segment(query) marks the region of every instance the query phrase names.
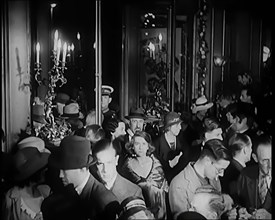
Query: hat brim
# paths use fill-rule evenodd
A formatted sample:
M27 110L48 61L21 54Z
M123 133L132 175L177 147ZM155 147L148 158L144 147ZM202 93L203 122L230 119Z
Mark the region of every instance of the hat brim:
M64 105L69 101L71 100L69 99L65 99L59 98L54 101L57 103L64 104Z
M36 148L42 153L51 153L45 146L45 142L40 138L35 136L31 136L29 137L28 137L20 141L17 145L18 149L22 149L28 147L32 147Z
M108 96L111 97L111 93L105 92L100 95L104 96Z
M66 118L80 118L80 114L79 113L71 114L64 113L59 117Z
M156 117L148 117L144 120L147 120L145 121L149 123L153 122L157 122L161 121L161 119Z
M194 114L198 112L199 111L206 110L212 107L213 105L213 103L208 103L208 104L200 106L195 106L192 110L192 111Z
M144 115L128 115L130 116L125 116L125 118L129 120L133 118L144 119L144 120L148 118Z
M101 88L103 89L107 89L111 92L109 92L110 94L114 92L114 88L110 86L106 85L102 85Z
M143 207L134 207L124 212L123 215L124 219L127 219L131 216L141 211L145 211L147 209Z
M48 164L48 159L50 155L50 153L44 152L39 154L41 155L40 156L36 156L19 168L14 174L14 180L16 181L20 181L24 180L28 178L44 167Z
M164 128L166 128L176 124L182 123L183 121L181 119L175 122L170 123L164 126Z
M32 117L33 121L38 122L42 124L46 124L48 122L45 120L45 116L36 115L32 115Z
M72 162L65 158L61 156L61 151L58 147L58 149L54 150L51 154L49 158L49 164L52 168L53 167L64 170L73 169L79 169L85 167L89 167L96 163L96 162L95 158L91 155L88 156L88 160L86 163L78 164L72 164Z

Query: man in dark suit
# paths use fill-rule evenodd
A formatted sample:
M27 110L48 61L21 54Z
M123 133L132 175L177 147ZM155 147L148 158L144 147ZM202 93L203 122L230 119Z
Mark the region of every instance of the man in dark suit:
M147 118L145 114L143 109L141 108L131 108L130 113L128 116L125 116L126 119L129 120L128 128L126 129L125 142L126 143L128 143L131 139L134 134L137 130L141 131L144 130L144 125L145 121Z
M272 138L265 134L261 134L255 141L255 147L254 145L252 156L257 163L257 165L253 166L249 166L243 169L238 180L237 186L238 192L237 190L240 205L244 207L253 215L254 219L271 219L272 217L271 213L272 209L272 171L271 173L272 165L272 158L271 154L272 144Z
M110 108L110 104L112 101L111 93L112 94L114 90L111 86L106 85L102 85L101 96L102 94L101 101L101 105L103 116L104 118L102 123L106 123L104 122L107 121L111 118L117 117L117 114L115 110L111 109Z
M222 192L229 194L234 200L236 199L237 187L237 180L239 176L241 171L246 167L246 163L251 160L252 147L252 143L251 139L248 135L241 133L236 133L231 137L229 141L228 148L230 150L232 157L232 159L229 165L225 171L223 176L220 177L221 184L222 188Z
M105 186L92 176L89 171L89 166L95 162L89 153L90 153L90 142L83 137L77 136L68 136L63 139L62 140L59 148L55 153L51 154L51 158L49 158L49 163L60 170L60 174L59 176L65 186L71 186L70 193L72 196L65 195L68 200L73 200L71 204L68 204L67 209L63 204L55 203L56 206L62 205L64 212L62 213L57 213L60 215L60 219L64 219L65 215L69 217L69 219L74 219L70 216L68 216L67 212L71 213L79 217L76 219L116 219L116 217L120 211L120 205L115 195L109 190L104 187ZM44 212L46 216L51 216L49 214L54 210L46 209ZM53 212L52 214L53 218L47 218L50 219L57 219ZM54 205L48 204L48 207L52 207L56 208ZM58 201L64 201L64 199L58 199Z
M140 187L120 175L117 171L117 167L119 158L120 146L116 140L112 141L108 139L103 139L98 141L93 148L93 154L97 161L96 165L95 163L97 173L95 174L104 185L108 189L115 195L120 203L125 199L131 196L137 196L143 198L142 191Z

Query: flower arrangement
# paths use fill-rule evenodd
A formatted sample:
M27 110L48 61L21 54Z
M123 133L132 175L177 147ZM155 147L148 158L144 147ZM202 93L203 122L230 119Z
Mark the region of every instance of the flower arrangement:
M146 82L144 90L144 94L142 95L143 103L143 107L148 118L152 121L157 121L161 119L163 115L169 111L169 106L168 99L166 96L166 77L169 71L166 62L165 64L166 52L166 45L162 43L160 46L160 37L153 37L155 38L146 39L142 41L142 54L144 63L145 71L145 80ZM152 45L156 45L156 47L152 46ZM159 49L153 49L157 48Z
M57 142L61 141L63 138L71 133L71 126L64 120L62 120L54 124L48 123L43 126L36 128L35 129L35 135L39 137L44 140L47 140L54 143Z
M206 29L207 13L207 9L208 9L206 0L201 0L200 3L200 7L197 20L198 24L199 47L198 49L197 56L197 63L198 83L198 90L199 96L200 96L204 95L206 87L206 84L205 79L207 71L206 62L206 55L209 50L208 51L208 46L206 40L205 41Z

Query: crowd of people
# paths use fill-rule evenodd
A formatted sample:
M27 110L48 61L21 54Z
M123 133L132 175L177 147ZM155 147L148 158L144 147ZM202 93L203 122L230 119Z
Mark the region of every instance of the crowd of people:
M246 85L240 91L240 95L223 93L215 103L209 102L206 96L198 97L191 106L190 112L169 112L163 116L158 136L145 128L150 123L142 108L131 107L130 114L120 119L118 112L109 108L112 97L113 87L102 85L102 122L96 124L94 109L82 114L77 102L72 101L68 94L60 93L56 96L56 107L53 112L56 119L66 121L71 129L70 133L57 143L52 144L32 133L18 141L12 153L1 152L1 217L6 220L57 219L115 219L119 220L142 219L182 220L189 219L272 219L272 160L271 153L272 145L271 128L272 120L270 116L261 117L261 107L254 102L250 88ZM40 129L46 122L44 112L40 106L33 105L33 129ZM5 135L2 128L1 140L5 142ZM214 107L219 110L213 112Z

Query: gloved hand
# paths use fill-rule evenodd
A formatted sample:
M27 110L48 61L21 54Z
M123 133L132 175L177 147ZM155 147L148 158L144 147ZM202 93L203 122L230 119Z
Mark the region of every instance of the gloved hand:
M105 131L112 133L114 133L116 128L118 127L118 123L117 119L113 118L109 119L105 124L106 125L102 125Z

